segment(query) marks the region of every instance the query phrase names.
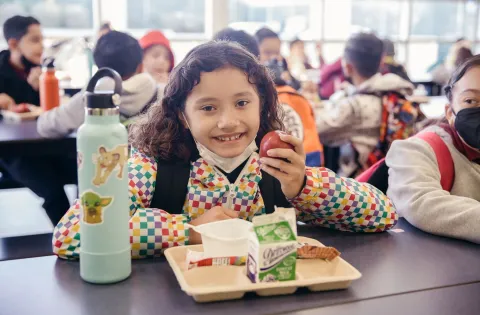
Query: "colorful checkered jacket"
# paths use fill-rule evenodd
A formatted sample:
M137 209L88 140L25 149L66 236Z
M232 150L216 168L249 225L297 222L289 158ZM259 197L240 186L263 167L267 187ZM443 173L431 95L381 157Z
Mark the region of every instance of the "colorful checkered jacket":
M258 153L253 153L235 183L231 184L223 174L209 165L201 158L191 163L191 170L182 214L170 214L161 209L149 208L155 190L157 174L157 161L136 151L129 160L130 225L130 238L133 259L159 256L167 247L188 245L188 231L184 224L196 218L213 207L221 205L239 212L239 218L251 220L254 216L264 214L265 210L263 199L258 184L262 177L258 162ZM306 184L298 196L288 201L296 210L298 220L310 224L351 232L378 232L386 230L394 226L399 218L389 198L371 185L340 177L326 168L312 168L306 167ZM79 257L80 241L80 205L78 201L67 212L54 229L53 238L53 252L61 258L75 258Z

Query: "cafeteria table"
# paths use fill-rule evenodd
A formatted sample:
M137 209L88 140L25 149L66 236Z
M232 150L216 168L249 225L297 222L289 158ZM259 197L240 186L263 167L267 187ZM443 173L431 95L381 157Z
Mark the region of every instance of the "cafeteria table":
M411 295L422 294L427 297L431 294L445 298L449 295L435 290L452 288L461 290L460 286L480 283L480 245L432 235L422 232L402 219L392 232L366 234L342 232L310 226L299 226L299 235L314 238L329 246L334 246L342 252L342 257L362 273L362 278L353 282L350 288L345 290L313 293L303 288L292 295L285 296L259 297L250 292L241 300L199 304L182 292L170 267L164 258L134 261L132 276L123 282L111 285L93 285L80 280L78 262L62 260L52 256L12 260L0 262L0 302L2 315L19 314L70 314L207 314L212 315L219 314L238 315L275 314L330 307L348 307L348 303L369 303L361 307L389 313L390 309L379 306L389 304L389 297L396 296L400 298L418 300ZM462 298L463 303L476 305L479 295L467 295ZM351 310L341 308L335 315L352 314ZM448 301L455 303L454 294ZM422 307L429 308L426 301Z
M389 315L421 314L422 315L478 315L480 311L480 283L477 282L468 284L446 287L378 298L363 300L351 303L340 304L332 306L288 313L294 315L337 315L342 314L369 315L376 313L372 310L382 310Z
M52 139L45 139L38 134L35 120L30 121L14 122L4 120L0 120L0 158L20 156L44 156L72 154L76 154L76 142L75 135L71 135L64 138Z
M52 255L52 233L43 233L45 234L27 235L17 236L0 238L0 261L7 260L27 258L45 256Z

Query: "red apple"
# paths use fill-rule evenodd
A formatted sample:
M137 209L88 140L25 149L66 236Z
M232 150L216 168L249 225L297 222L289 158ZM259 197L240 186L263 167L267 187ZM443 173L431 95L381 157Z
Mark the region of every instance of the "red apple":
M263 137L263 138L260 145L260 150L259 154L261 158L264 157L268 157L267 152L272 149L277 149L277 148L294 150L294 146L281 140L280 138L280 134L284 133L280 131L272 131L268 133Z
M25 113L30 112L30 110L27 104L23 103L21 103L12 108L12 111L16 113Z

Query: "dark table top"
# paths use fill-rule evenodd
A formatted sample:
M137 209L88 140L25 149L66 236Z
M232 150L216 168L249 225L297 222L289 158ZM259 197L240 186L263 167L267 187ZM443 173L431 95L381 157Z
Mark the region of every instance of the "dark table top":
M301 311L287 314L298 315L336 315L343 314L370 315L382 310L389 315L397 315L418 314L427 315L431 314L440 315L478 315L480 311L480 282L476 283L454 286L422 291L365 300L354 302Z
M46 233L44 234L32 235L12 237L0 238L0 261L7 260L27 258L45 256L52 255L52 233Z
M205 304L196 304L193 299L182 292L172 270L164 258L134 262L132 276L124 282L112 285L91 285L80 280L78 262L61 260L53 256L0 262L0 302L2 314L47 314L53 310L68 311L68 315L83 314L190 314L196 313L212 314L271 314L296 311L363 300L470 283L480 281L480 246L472 243L429 235L420 231L402 220L397 227L406 231L400 233L390 232L375 234L356 234L306 226L299 226L299 234L317 239L326 245L334 246L342 252L342 257L358 269L363 275L361 279L353 282L348 290L314 293L301 289L291 296L258 297L254 294L248 294L242 300ZM336 312L337 315L353 313Z
M63 138L57 139L46 139L41 137L37 132L36 121L31 121L13 122L4 120L0 120L0 158L24 155L64 155L67 153L71 154L76 152L76 141L74 135Z

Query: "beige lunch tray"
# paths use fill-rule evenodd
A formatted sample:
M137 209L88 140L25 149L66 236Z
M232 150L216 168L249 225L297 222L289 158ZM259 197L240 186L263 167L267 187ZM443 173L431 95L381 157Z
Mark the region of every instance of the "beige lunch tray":
M30 110L30 112L21 113L17 113L12 111L6 110L1 110L1 114L2 114L4 119L9 121L13 121L17 122L21 121L34 120L38 118L43 112L43 111L40 107L32 105L27 105Z
M187 271L186 262L186 250L203 251L202 245L171 247L165 251L165 255L178 280L182 290L187 294L193 297L196 302L209 302L227 300L240 299L248 292L255 292L260 296L284 295L292 294L300 287L306 287L311 291L322 291L342 289L348 288L352 281L361 278L361 273L351 265L340 257L336 257L333 261L300 259L297 260L296 274L297 280L291 281L268 283L252 283L246 274L246 266L220 266L198 267ZM316 240L304 237L298 237L299 242L317 246L325 246Z

